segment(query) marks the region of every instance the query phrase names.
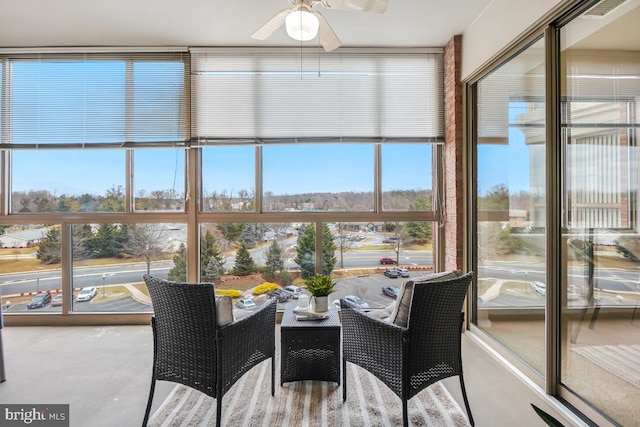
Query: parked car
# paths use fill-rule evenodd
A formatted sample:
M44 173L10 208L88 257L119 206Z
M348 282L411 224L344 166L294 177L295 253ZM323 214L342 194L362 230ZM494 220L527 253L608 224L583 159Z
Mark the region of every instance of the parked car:
M410 277L410 275L409 270L408 270L404 268L401 268L397 269L399 273L400 277L406 278Z
M51 294L48 292L43 292L36 295L31 299L27 305L27 308L30 309L42 308L46 306L51 300Z
M383 257L379 259L380 264L396 264L396 262L394 259L386 257Z
M89 301L94 298L97 294L97 292L98 292L96 287L90 286L92 287L86 287L81 290L76 297L76 301L78 302Z
M51 306L61 306L63 302L63 295L61 294L57 294L51 301Z
M542 296L546 295L546 286L544 283L537 281L532 281L530 285L533 292L534 292Z
M344 299L347 303L348 304L354 307L364 309L369 308L369 304L363 299L357 296L353 295L348 295L344 297Z
M398 278L400 275L399 271L395 269L386 269L383 274L387 277L392 278Z
M396 243L393 240L389 239L385 239L381 242L384 244L391 244Z
M270 298L276 298L277 302L279 303L283 303L288 301L290 297L289 293L288 293L281 289L277 289L268 293L267 296Z
M395 299L398 297L399 291L399 287L392 285L387 285L389 286L384 286L382 289L383 294L391 297Z
M292 298L297 299L303 292L302 288L293 285L289 285L284 288L284 290L285 290L292 293Z
M253 300L250 298L241 298L236 304L237 308L249 310L254 309L257 307Z

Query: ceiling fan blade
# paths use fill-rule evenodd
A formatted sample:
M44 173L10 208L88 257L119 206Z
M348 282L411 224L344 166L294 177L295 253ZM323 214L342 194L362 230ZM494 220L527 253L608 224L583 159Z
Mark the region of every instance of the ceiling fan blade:
M286 16L291 12L291 9L284 9L278 13L251 35L251 38L259 40L265 40L270 36L280 27L285 23Z
M387 6L387 0L320 0L320 2L324 7L329 9L346 10L367 12L376 13L385 13Z
M319 22L319 27L318 34L319 40L323 47L326 52L333 51L341 45L341 41L332 29L329 24L326 20L321 14L317 12L312 13L318 18Z

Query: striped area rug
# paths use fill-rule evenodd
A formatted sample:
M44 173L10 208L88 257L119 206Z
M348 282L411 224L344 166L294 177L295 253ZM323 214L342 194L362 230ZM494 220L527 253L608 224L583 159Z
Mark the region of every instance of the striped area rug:
M254 427L293 426L309 427L320 426L402 426L402 412L400 399L376 378L364 370L352 364L348 364L348 390L347 401L343 403L341 385L319 381L305 381L286 383L281 387L279 383L279 368L276 369L276 392L274 398L270 394L270 361L265 361L241 378L223 398L222 426ZM149 425L154 427L183 426L211 426L215 424L216 400L188 387L177 385L150 419ZM448 392L440 383L436 383L409 401L408 407L410 420L409 424L413 426L469 426L466 414Z
M640 388L640 345L603 345L601 346L589 346L572 348L572 350L609 372L623 379L636 387Z

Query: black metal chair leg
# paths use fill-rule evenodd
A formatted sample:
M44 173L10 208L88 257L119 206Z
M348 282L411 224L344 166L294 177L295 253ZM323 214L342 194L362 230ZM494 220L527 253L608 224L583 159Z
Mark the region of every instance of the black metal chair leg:
M408 409L407 400L402 399L404 400L402 402L403 422L403 427L408 427Z
M346 366L346 362L343 358L343 380L342 384L343 392L343 402L346 401L347 395L347 381L346 376L347 378Z
M155 387L155 378L152 378L151 383L149 396L148 401L145 412L144 419L142 425L142 427L146 427L147 426L153 399L154 395Z
M221 422L222 402L222 396L218 396L216 400L217 407L216 416L216 427L220 427L221 426Z
M271 395L274 396L275 394L275 357L271 357Z
M461 374L459 375L460 381L461 389L465 406L468 415L469 421L471 426L475 426L467 396L465 387L464 382L463 375Z

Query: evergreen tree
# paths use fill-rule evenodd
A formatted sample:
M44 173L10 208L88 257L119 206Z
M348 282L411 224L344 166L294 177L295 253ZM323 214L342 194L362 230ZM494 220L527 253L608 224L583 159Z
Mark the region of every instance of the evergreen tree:
M215 237L211 231L207 230L204 236L201 237L201 261L200 268L202 281L217 282L224 273L224 261L223 256L217 244Z
M119 231L118 226L111 224L100 224L95 234L90 237L89 238L87 243L92 257L100 258L115 257L121 254L121 244L119 241Z
M284 269L283 250L279 243L275 240L273 240L266 253L266 260L265 265L268 272L273 276L274 276L276 272Z
M93 233L91 225L87 224L80 225L74 225L72 228L72 254L74 260L85 259L91 257L91 252L89 246L89 240L93 237Z
M59 227L55 227L48 229L46 236L39 244L36 256L43 264L51 264L60 263L61 259L61 233Z
M55 264L61 262L61 230L58 226L48 229L46 236L39 244L36 256L43 264ZM74 260L85 259L89 252L87 244L88 239L91 235L91 226L87 224L83 225L72 227L72 252Z
M257 267L249 252L245 243L243 242L238 250L236 254L235 261L235 266L233 270L234 274L240 276L246 276L256 272L257 271Z
M244 223L219 223L215 226L225 239L229 242L237 242L241 237L243 233L245 225Z
M419 244L425 244L431 241L432 237L432 222L418 221L420 222L406 222L402 228L402 240L405 245L414 243ZM411 204L409 209L413 211L426 211L431 209L431 200L425 196L417 196L412 204Z
M306 278L312 277L316 274L315 269L315 224L308 224L305 228L303 234L299 236L297 241L298 249L296 258L293 260L301 267L301 277ZM336 260L335 255L336 246L334 242L330 231L327 225L323 223L322 228L323 237L322 258L322 275L329 275L332 271L335 265Z
M337 248L334 242L333 237L326 223L323 223L322 230L322 238L323 242L322 249L322 258L323 262L322 269L322 275L330 275L334 268L336 261L335 252Z
M173 261L174 265L169 272L167 278L172 281L179 282L186 282L187 274L186 251L186 247L184 243L181 243L178 249L173 256Z
M211 257L207 265L205 266L204 271L203 281L207 281L217 283L220 279L225 273L225 269L222 257L219 258L215 257Z

